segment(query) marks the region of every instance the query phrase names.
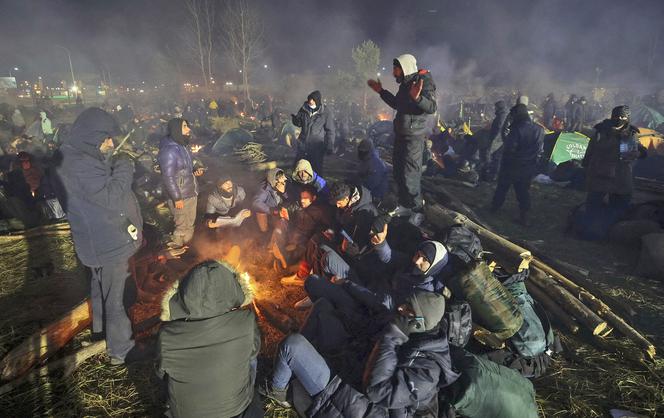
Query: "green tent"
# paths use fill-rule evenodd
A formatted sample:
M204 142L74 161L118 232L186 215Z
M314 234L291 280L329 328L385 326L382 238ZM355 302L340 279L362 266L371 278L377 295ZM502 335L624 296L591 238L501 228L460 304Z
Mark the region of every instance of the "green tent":
M635 126L644 127L652 129L657 129L660 125L664 124L664 116L654 109L648 106L644 105L636 105L632 112L631 121Z
M582 160L585 155L590 139L586 136L578 132L561 132L558 136L552 150L550 160L557 165L570 160Z
M237 147L242 146L248 142L250 142L254 139L251 133L241 128L235 128L229 130L220 137L211 148L211 153L215 154L219 154L230 151Z

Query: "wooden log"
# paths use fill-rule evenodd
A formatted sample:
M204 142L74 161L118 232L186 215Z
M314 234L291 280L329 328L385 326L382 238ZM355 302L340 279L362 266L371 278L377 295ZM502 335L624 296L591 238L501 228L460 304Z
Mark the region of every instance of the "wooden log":
M14 380L0 387L0 396L11 391L25 383L47 375L56 370L63 369L63 376L68 377L82 364L89 358L105 351L106 345L106 341L99 341L80 349L74 353L49 363L31 372L24 376Z
M543 306L544 310L548 312L572 334L577 334L579 330L579 326L576 320L555 303L545 292L531 282L527 280L526 285L529 294Z
M25 373L36 364L44 361L64 346L77 334L91 323L92 319L91 304L90 299L86 299L58 320L52 323L30 336L7 354L0 362L0 380L5 381L13 380Z
M473 337L479 342L484 345L492 348L497 350L505 348L505 341L500 338L490 331L477 324L473 323Z
M268 323L284 334L287 334L297 329L297 324L294 319L284 313L275 305L272 302L264 300L254 299L254 308L256 313L260 318L264 318Z
M531 263L531 271L540 271L553 277L559 283L573 293L584 302L606 318L612 325L646 352L650 358L654 358L656 350L653 344L623 320L612 312L608 306L591 294L540 260L534 258ZM464 225L481 237L491 242L496 246L504 248L516 258L528 250L513 243L477 224L467 217L438 205L426 205L427 218L431 223L442 222L448 225L451 219ZM581 321L585 320L577 317Z
M601 318L571 294L555 281L536 269L531 269L529 279L537 285L543 290L565 310L574 316L575 318L589 329L593 335L598 335L605 331L608 325L606 321Z

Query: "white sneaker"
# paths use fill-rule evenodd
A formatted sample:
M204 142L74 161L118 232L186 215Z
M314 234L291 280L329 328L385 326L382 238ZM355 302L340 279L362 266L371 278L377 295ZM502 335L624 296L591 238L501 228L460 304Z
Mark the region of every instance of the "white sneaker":
M389 213L391 216L396 217L408 216L412 214L412 210L409 208L405 207L401 205L398 205L394 210Z
M294 308L301 310L308 309L308 308L312 307L313 303L311 299L307 296L294 304Z
M282 278L281 278L280 282L282 286L296 286L303 287L304 285L304 280L298 277L296 273L292 275L286 276Z

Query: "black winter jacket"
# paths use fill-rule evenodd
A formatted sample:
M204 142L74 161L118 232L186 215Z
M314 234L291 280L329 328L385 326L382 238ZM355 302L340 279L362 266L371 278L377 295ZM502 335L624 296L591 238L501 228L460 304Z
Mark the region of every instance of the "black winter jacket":
M504 138L504 147L501 165L500 176L504 176L508 179L515 180L530 179L536 174L540 156L542 155L543 149L544 131L542 127L535 123L528 117L515 120L510 126L509 133Z
M120 156L110 159L105 158L98 148L105 139L121 133L119 126L110 114L98 108L89 108L79 115L72 127L69 138L60 148L63 158L57 172L64 189L65 196L59 197L67 214L77 255L83 264L90 267L107 265L131 256L142 244L142 228L143 222L137 201L131 187L133 179L134 164L129 158ZM128 229L132 224L137 230L133 238Z
M321 103L314 111L305 103L300 109L297 114L292 116L292 121L294 125L301 128L301 131L298 140L305 142L323 142L329 147L333 147L335 136L335 130L334 117L327 107Z
M372 223L378 212L373 203L372 196L369 190L362 186L357 186L353 191L350 204L348 208L338 210L337 215L337 220L341 228L349 235L360 250L369 244L369 235Z
M416 411L420 413L436 409L437 403L436 397L440 388L446 387L458 379L459 375L453 371L446 334L442 333L437 336L426 334L413 334L410 338L391 323L381 338L376 344L367 364L364 395L335 376L323 391L317 395L307 415L315 418L380 417L403 418L415 416Z
M381 99L389 106L397 111L394 121L394 129L397 134L404 135L420 135L426 132L426 122L429 115L435 113L437 109L436 98L436 87L430 73L425 70L420 70L419 72L406 76L400 85L396 96L384 89L380 93ZM423 80L423 88L418 101L414 101L410 96L410 87L419 80Z

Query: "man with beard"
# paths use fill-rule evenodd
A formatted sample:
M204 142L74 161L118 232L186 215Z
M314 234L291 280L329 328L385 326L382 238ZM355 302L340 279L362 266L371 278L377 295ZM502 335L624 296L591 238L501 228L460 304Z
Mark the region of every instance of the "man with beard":
M131 187L134 170L134 163L126 154L120 153L113 155L114 137L122 134L119 125L111 115L99 108L89 108L80 114L74 123L67 141L61 147L63 159L58 171L65 193L60 199L66 211L78 259L92 271L91 295L92 313L92 332L100 334L104 332L111 364L119 365L124 363L129 352L134 346L131 324L123 304L125 283L129 275L129 260L142 243L142 219L136 198Z
M596 133L589 143L582 165L586 170L587 209L598 209L604 205L604 199L608 196L608 203L613 209L626 210L632 198L633 186L632 166L638 157L644 158L647 151L638 142L636 138L639 130L630 124L630 110L628 106L617 106L612 111L610 119L606 119L594 127Z
M191 131L187 121L181 118L173 118L168 123L168 135L161 140L157 158L160 168L163 182L170 199L168 203L174 218L175 228L168 246L171 250L184 252L185 245L190 242L193 236L196 214L198 187L196 177L203 175L203 167L194 167L194 162L188 147Z
M315 172L322 176L324 158L327 148L331 150L334 144L335 136L335 130L334 117L332 113L322 102L322 97L320 91L313 91L308 97L296 115L292 115L292 123L296 126L301 128L301 132L298 138L295 162L304 159L309 161Z
M382 100L388 105L397 111L394 121L395 138L393 152L393 167L394 179L397 185L399 207L395 214L411 215L411 223L418 225L423 221L423 201L421 193L421 181L423 156L428 115L435 113L437 108L435 93L436 88L430 73L426 70L418 70L415 56L408 54L404 54L393 60L393 75L400 86L396 95L384 89L379 81L373 80L368 80L368 84L375 92L379 93Z
M504 144L501 165L498 177L498 182L490 209L495 212L501 208L505 200L507 192L513 185L521 213L518 222L525 226L528 222L528 213L530 209L530 199L529 190L532 180L537 173L538 162L543 150L544 131L541 126L534 123L529 116L527 108L524 104L518 104L510 110L511 123L508 130L508 134L503 138Z
M217 188L208 197L206 211L206 216L208 219L207 226L210 228L233 227L239 227L245 219L251 216L251 211L247 209L242 209L238 211L237 208L244 202L246 195L244 188L235 184L229 175L222 175L217 182Z

